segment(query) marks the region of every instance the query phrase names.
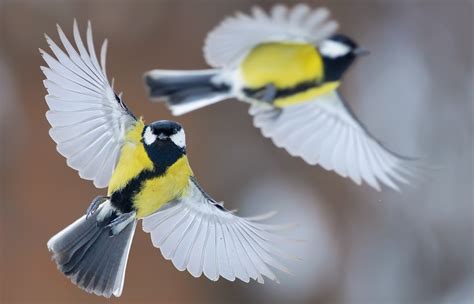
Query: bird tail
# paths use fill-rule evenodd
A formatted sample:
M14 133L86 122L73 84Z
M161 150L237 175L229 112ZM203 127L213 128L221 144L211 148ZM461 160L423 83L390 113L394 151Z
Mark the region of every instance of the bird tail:
M114 296L119 297L122 291L126 266L131 245L137 221L134 218L123 226L117 226L112 229L121 229L121 231L113 230L108 226L118 215L109 202L105 202L90 217L85 215L51 238L47 244L49 250L60 271L79 287L87 292L106 297Z
M189 112L223 100L232 97L230 86L218 80L222 70L214 69L208 70L184 71L158 70L153 70L146 73L145 78L146 83L149 88L150 98L156 100L163 100L167 102L170 109L174 115L181 115Z

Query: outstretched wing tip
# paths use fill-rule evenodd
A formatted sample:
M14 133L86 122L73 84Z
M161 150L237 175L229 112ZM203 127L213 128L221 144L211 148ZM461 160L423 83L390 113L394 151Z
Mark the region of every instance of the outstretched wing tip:
M248 112L254 116L254 125L260 129L264 137L269 137L277 147L285 148L290 155L300 157L310 165L320 164L325 170L334 171L341 176L349 178L357 184L366 183L377 191L382 191L382 184L396 191L401 191L400 184L409 183L412 161L408 158L402 157L386 148L372 136L363 127L337 93L334 92L305 103L287 107L282 110L276 108L271 110L255 107Z
M249 14L237 12L221 21L206 37L203 49L206 60L211 66L220 67L233 66L237 64L239 59L254 47L260 43L277 40L305 40L312 43L320 40L333 34L337 30L338 24L335 20L327 20L329 17L329 9L326 14L319 7L312 10L306 5L295 5L289 8L283 5L279 4L272 7L268 12L259 6L253 6L250 10ZM240 39L234 39L237 35Z
M175 267L179 269L186 269L194 277L199 277L203 275L214 281L221 277L231 281L238 279L248 283L252 279L261 283L264 276L274 280L276 277L269 267L278 269L284 272L288 269L279 260L284 254L276 246L282 240L270 228L271 226L248 220L237 216L224 209L206 194L202 190L197 184L191 180L190 185L191 189L188 195L147 217L143 218L143 230L150 233L153 245L159 248L165 258L170 259Z
M112 173L119 151L116 147L121 145L125 132L121 129L128 129L134 122L133 115L109 93L112 91L105 75L105 70L97 61L94 51L94 45L90 33L87 42L87 51L82 41L76 20L73 24L74 47L64 33L58 24L57 28L60 40L64 48L59 47L46 33L45 37L54 57L40 47L39 51L48 66L40 67L46 77L43 81L48 93L45 98L50 110L46 112L46 117L51 126L49 133L51 137L56 143L58 152L66 158L68 166L78 171L82 178L93 181L95 186L99 188L105 187Z

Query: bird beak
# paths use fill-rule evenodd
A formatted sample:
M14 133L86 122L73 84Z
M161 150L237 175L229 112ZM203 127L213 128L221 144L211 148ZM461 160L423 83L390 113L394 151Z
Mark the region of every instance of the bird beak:
M371 53L367 50L362 48L356 48L353 52L354 55L359 56L366 56L370 54Z
M165 135L166 134L161 133L158 135L158 139L163 140L167 139L169 137Z

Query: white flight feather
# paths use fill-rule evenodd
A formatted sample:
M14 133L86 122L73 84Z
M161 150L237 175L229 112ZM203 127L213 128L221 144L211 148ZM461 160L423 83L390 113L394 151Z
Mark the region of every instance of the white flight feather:
M50 135L57 144L57 151L67 158L68 165L77 170L82 178L92 180L97 188L107 187L118 157L125 133L136 121L115 97L113 90L107 79L105 66L106 62L107 40L102 45L100 55L100 65L95 53L91 26L89 21L86 35L87 47L82 41L76 21L74 21L73 30L73 35L77 50L73 46L59 26L57 26L59 37L65 50L64 52L48 35L46 39L55 58L42 50L39 50L48 67L40 67L46 77L44 84L49 94L45 98L50 110L45 114L51 126Z
M254 8L251 15L238 13L234 16L226 18L214 29L207 36L203 50L207 63L214 67L226 67L233 68L237 66L247 53L257 45L265 42L280 41L295 41L313 43L315 44L333 34L338 29L338 24L333 20L329 19L329 11L325 8L310 9L307 5L299 4L291 8L280 5L274 6L268 14L259 7Z
M186 269L195 277L199 277L203 274L209 279L214 281L221 277L231 281L237 278L245 282L254 279L263 284L263 276L272 280L279 281L269 266L285 272L290 272L278 259L282 258L291 258L276 247L287 239L274 234L275 226L262 224L256 220L268 218L268 215L252 218L241 218L221 208L205 194L201 190L194 180L190 180L187 196L170 203L155 213L143 219L143 230L150 233L153 245L159 248L165 258L171 260L177 269L182 271Z
M284 148L293 156L301 157L308 163L313 165L318 164L327 170L333 170L343 177L348 177L359 185L363 180L374 188L380 191L380 182L385 185L398 191L400 183L408 183L410 178L413 174L409 166L409 160L390 152L371 136L359 123L349 111L336 92L332 92L308 102L287 107L283 109L266 108L254 103L249 110L250 114L254 116L254 125L261 129L263 135L272 139L276 146Z

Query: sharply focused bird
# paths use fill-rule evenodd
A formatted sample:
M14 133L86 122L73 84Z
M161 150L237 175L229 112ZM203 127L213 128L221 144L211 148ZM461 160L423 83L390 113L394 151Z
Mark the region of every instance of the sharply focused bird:
M273 280L277 279L271 267L288 272L280 259L290 257L278 249L280 242L287 239L278 235L279 229L285 226L276 226L260 223L271 214L250 218L239 217L224 208L223 204L214 200L198 185L187 159L184 130L178 123L170 121L158 121L148 124L134 116L124 104L122 96L116 94L107 79L105 68L107 40L103 43L100 54L100 64L96 56L90 23L87 30L87 45L83 44L76 21L74 22L73 33L77 51L58 25L58 32L65 51L46 35L46 39L56 59L41 49L40 53L49 67L41 67L46 77L44 84L48 92L46 101L50 109L46 115L51 126L50 135L57 144L57 151L67 159L68 165L78 171L82 178L93 181L96 187L101 188L108 186L107 196L100 196L93 200L85 215L51 238L47 244L58 267L73 283L88 292L107 297L121 295L127 261L137 221L143 218L143 229L150 234L154 246L159 248L166 259L171 260L179 271L187 269L195 278L204 275L214 281L221 277L231 281L239 279L248 283L251 278L263 284L263 276Z
M248 15L241 13L226 19L208 34L204 47L204 56L213 69L192 71L153 70L146 73L145 78L152 100L165 100L174 115L180 115L223 100L234 98L251 104L249 112L253 117L254 125L261 129L263 135L272 139L276 146L285 148L292 156L299 156L312 165L319 164L327 170L333 170L342 176L350 178L359 185L364 181L374 188L380 190L379 182L399 191L399 183L408 183L412 174L410 159L397 155L381 145L359 122L337 91L344 74L358 56L368 53L348 37L337 33L338 24L329 18L329 12L326 8L310 9L307 5L299 4L290 9L280 5L274 6L269 14L257 7Z

